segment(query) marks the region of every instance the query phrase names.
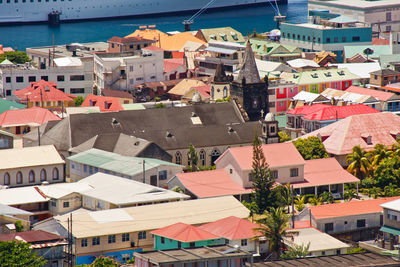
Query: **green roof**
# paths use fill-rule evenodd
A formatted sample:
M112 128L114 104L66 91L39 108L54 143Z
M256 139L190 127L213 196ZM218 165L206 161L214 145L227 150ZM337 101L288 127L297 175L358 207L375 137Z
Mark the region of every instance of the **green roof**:
M380 229L380 231L395 235L397 236L400 235L400 230L389 226L382 226Z
M1 65L14 65L14 63L13 63L7 59L3 60L0 64Z
M129 104L122 104L123 109L126 110L144 110L145 108L143 104L137 103L133 103Z
M259 55L269 55L278 53L279 54L287 54L289 55L293 53L298 54L301 52L296 46L286 45L285 45L267 40L259 39L250 39L250 41L252 48L254 52L255 53Z
M13 102L15 101L11 101L4 99L0 98L0 114L4 112L9 110L24 109L26 108L26 106L19 103Z
M71 161L95 167L113 172L118 173L129 176L133 176L139 174L143 172L143 159L145 162L145 171L162 166L182 166L172 163L156 159L150 158L133 157L123 156L119 154L105 151L93 148L88 150L69 157L67 158Z
M238 31L230 27L220 27L222 28L218 28L200 29L208 43L208 41L212 40L221 41L225 41L237 43L242 43L246 42L242 34Z
M344 81L360 79L360 77L352 73L346 68L340 69L329 69L325 70L307 71L302 72L298 73L293 73L293 76L290 78L285 78L285 80L291 81L295 83L300 85L313 84L318 84L339 81Z
M373 54L369 55L369 58L376 58L382 55L387 55L391 54L390 46L388 45L361 45L359 46L345 46L344 49L344 54L346 58L350 58L357 54L364 55L363 52L366 48L370 48L374 51Z

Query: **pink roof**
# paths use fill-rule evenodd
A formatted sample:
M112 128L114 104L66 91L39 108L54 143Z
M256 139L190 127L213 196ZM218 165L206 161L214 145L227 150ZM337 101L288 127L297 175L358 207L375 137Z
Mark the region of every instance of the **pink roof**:
M28 99L30 102L53 101L73 101L76 96L71 95L63 92L57 89L57 84L51 81L41 80L37 82L31 82L31 85L27 88L15 91L14 93L20 100L25 101Z
M308 160L304 162L306 162L304 168L304 181L292 184L294 188L300 188L318 186L333 184L350 183L355 182L359 182L359 179L355 177L342 168L338 161L334 158L325 158L321 159Z
M33 108L26 109L10 110L6 111L0 115L0 127L6 127L26 125L38 126L43 124L49 121L61 120L60 118L48 110L40 107L31 107Z
M385 112L383 113L375 113L351 116L344 119L302 136L300 138L306 138L310 136L320 136L328 153L336 155L345 155L351 153L353 147L357 145L367 150L371 150L377 144L383 144L386 146L390 146L396 142L396 138L400 132L400 117L392 113ZM371 135L371 144L367 144L367 137Z
M321 109L313 113L309 113L303 117L306 120L325 121L330 120L341 119L346 118L353 115L365 114L374 113L379 113L381 112L369 106L362 104L355 104L357 105L339 106L329 106ZM308 107L313 107L311 106L305 106Z
M298 165L304 165L305 161L295 147L291 141L286 143L282 143L263 145L262 146L266 160L270 168ZM242 170L252 170L252 160L253 146L247 146L245 147L237 147L231 148L224 152L224 154L216 161L218 162L226 153L230 153L234 159L239 165Z
M85 99L81 106L83 107L98 106L102 112L113 111L120 111L124 110L122 106L117 97L109 97L94 95L88 95Z
M179 173L175 175L187 190L188 190L199 198L222 196L230 195L249 194L251 191L251 189L246 189L234 182L227 172L223 169L216 170L184 173Z
M346 88L346 92L358 93L359 94L371 96L376 98L381 101L386 101L388 100L395 95L394 93L386 92L378 90L370 89L354 86L350 86L347 90Z
M376 199L362 200L353 200L349 202L338 203L321 205L319 206L313 206L309 207L313 216L317 219L340 217L356 215L382 212L383 208L379 206L384 203L392 201L400 198L399 196L395 197L392 197Z
M313 226L311 225L310 221L306 220L307 221L295 221L295 222L294 226L295 225L294 229L310 228Z
M198 228L194 226L183 223L177 223L172 225L155 230L151 232L152 234L176 240L183 242L193 242L203 240L218 239L219 237L211 233L204 230Z
M323 109L330 107L332 107L331 105L323 104L316 104L309 106L309 105L298 107L287 112L287 114L298 115L306 115L311 114Z
M197 228L207 231L213 234L230 240L247 239L251 238L258 235L254 230L255 228L259 228L260 226L245 219L240 218L233 216L232 216L202 225Z
M183 58L174 58L172 59L164 59L164 72L166 73L170 72L183 65L184 65L184 61Z
M210 98L210 94L211 86L212 85L208 84L203 86L191 87L193 88L198 92L205 98Z

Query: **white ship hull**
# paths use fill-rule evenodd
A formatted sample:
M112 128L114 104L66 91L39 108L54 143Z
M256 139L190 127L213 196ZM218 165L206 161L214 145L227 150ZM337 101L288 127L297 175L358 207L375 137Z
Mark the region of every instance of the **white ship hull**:
M48 14L54 11L61 12L60 21L85 20L104 18L122 17L168 13L181 12L200 9L210 1L208 0L117 0L0 0L0 23L17 23L44 22L48 21ZM257 4L264 3L269 6L266 0L216 0L210 8L218 8ZM287 0L277 0L278 3L287 3Z

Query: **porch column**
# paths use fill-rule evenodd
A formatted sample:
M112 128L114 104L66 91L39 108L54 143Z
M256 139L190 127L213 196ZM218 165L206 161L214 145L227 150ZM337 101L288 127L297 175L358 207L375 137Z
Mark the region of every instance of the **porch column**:
M317 195L317 186L315 186L315 195Z
M359 192L358 191L358 183L356 183L356 186L357 196Z
M342 199L344 196L344 182L342 185ZM357 191L358 193L358 188Z
M328 187L328 191L331 192L331 188L329 183Z

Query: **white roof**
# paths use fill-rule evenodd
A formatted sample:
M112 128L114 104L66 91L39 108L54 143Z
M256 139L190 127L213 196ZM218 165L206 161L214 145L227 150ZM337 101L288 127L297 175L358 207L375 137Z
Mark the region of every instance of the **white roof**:
M55 65L59 66L57 67L75 66L82 66L82 62L79 58L73 57L61 57L63 58L58 58L54 59Z
M352 73L360 77L365 79L370 78L370 73L376 71L380 70L382 69L379 63L377 62L370 62L368 63L348 63L332 64L330 65L337 66L339 70L340 69L347 69Z
M40 193L34 186L30 186L28 187L21 187L17 188L1 189L0 192L0 202L1 204L10 205L16 205L30 203L47 202L49 198L47 198Z
M42 185L38 187L47 197L56 199L61 198L70 194L75 193L80 193L91 189L93 188L89 185L84 183L56 183L54 184Z
M123 205L159 201L178 200L189 199L190 197L186 195L169 190L138 182L133 180L99 172L83 179L76 183L78 185L80 184L85 185L89 188L80 192L84 195L118 205Z
M50 165L57 164L63 164L65 163L53 145L47 145L45 146L28 147L22 148L17 148L0 150L0 159L8 159L6 160L0 160L0 170L19 168L34 166Z
M172 202L119 209L85 212L73 212L74 227L73 228L73 235L77 238L83 238L96 236L152 230L161 228L176 223L180 222L188 224L201 224L210 222L231 216L235 216L241 218L247 218L249 214L248 209L243 206L237 199L232 196L221 197L182 201ZM35 230L44 229L51 232L57 231L60 225L67 230L67 220L70 215L68 213L60 216L56 216L45 222L41 222L35 225ZM111 216L117 216L116 220L109 222Z
M256 59L256 62L257 68L259 71L260 72L271 72L276 71L279 67L283 65L283 64L279 62L275 62L262 60Z
M196 51L203 46L208 46L205 44L203 44L191 41L187 41L181 49L180 52L189 51L194 52Z
M295 68L312 67L316 67L316 68L320 67L315 61L311 60L298 58L299 59L295 59L287 61L287 63L290 67Z
M312 1L312 4L318 4L323 6L326 5L338 5L340 9L340 6L345 6L359 8L369 8L376 9L382 6L382 7L399 6L400 2L397 0L384 0L376 1L356 0L339 0L329 1L327 4L326 1L320 1Z
M313 252L331 250L351 247L348 244L344 243L333 237L327 234L322 232L315 228L311 227L312 228L308 228L289 230L288 232L294 231L299 233L295 235L293 241L289 238L285 238L285 244L289 245L293 244L306 246L310 242L309 252Z
M89 107L67 107L66 110L67 115L76 114L94 113L100 113L100 107L96 106L91 106Z
M388 202L385 203L380 205L381 207L392 210L396 211L400 211L400 199L396 199L398 200L395 200Z
M307 92L308 91L300 91L298 94L293 97L293 100L297 100L304 101L308 103L308 102L312 102L317 98L319 97L319 94Z

